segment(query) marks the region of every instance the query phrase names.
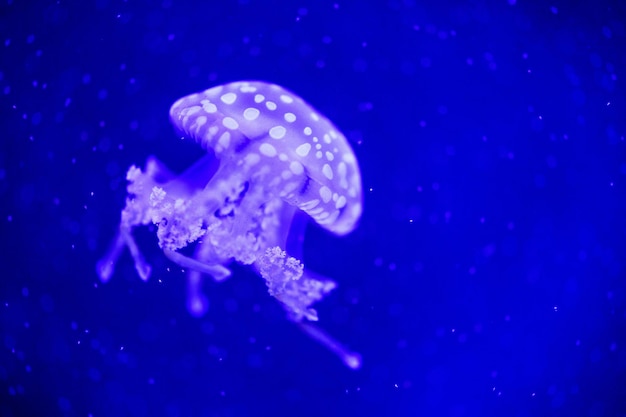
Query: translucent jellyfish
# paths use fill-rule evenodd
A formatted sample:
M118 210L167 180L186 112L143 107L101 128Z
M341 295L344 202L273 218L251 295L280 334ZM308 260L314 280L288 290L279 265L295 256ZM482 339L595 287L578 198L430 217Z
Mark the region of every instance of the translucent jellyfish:
M283 305L289 317L307 334L334 352L351 368L360 367L360 357L343 346L310 322L319 320L311 305L320 300L336 286L334 282L305 269L300 259L306 218L311 218L322 227L339 236L354 230L362 211L362 194L360 172L355 156L344 135L327 119L296 95L280 86L263 82L250 81L229 83L187 96L174 103L170 110L171 121L183 136L195 140L208 154L180 175L173 174L154 157L149 157L144 171L132 165L127 173L128 193L118 233L110 250L96 267L100 278L105 283L112 276L116 261L124 248L128 247L140 277L147 281L151 272L132 236L133 227L152 223L156 225L159 244L167 258L188 270L188 310L198 317L206 312L209 303L201 290L202 276L208 275L219 281L230 276L229 264L233 261L252 266L265 281L270 294ZM195 245L192 257L178 251L191 244Z

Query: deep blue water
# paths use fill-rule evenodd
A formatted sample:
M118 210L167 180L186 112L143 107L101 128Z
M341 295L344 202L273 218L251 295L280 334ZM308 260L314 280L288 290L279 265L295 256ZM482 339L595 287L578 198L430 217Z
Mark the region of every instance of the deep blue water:
M626 35L624 2L516 1L421 2L405 1L75 1L1 0L0 21L0 416L437 416L626 416ZM340 239L310 224L305 240L304 264L338 281L338 288L318 306L320 326L363 356L363 368L354 372L297 329L252 270L234 265L232 279L220 284L206 280L209 314L195 319L185 309L185 274L159 251L153 229L137 230L136 237L154 271L147 284L138 278L129 255L124 254L110 283L100 284L94 268L113 237L125 196L125 171L153 154L179 173L204 154L200 147L179 139L168 121L168 108L178 97L240 79L268 80L294 91L334 122L348 137L361 167L365 209L357 231Z

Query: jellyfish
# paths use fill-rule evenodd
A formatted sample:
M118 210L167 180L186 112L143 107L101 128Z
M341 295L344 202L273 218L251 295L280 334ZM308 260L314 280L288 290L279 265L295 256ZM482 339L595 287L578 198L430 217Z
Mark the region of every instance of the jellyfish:
M220 282L232 275L228 266L232 261L251 266L265 281L269 293L280 302L290 318L308 335L335 353L349 368L360 368L361 358L312 323L318 320L317 312L311 306L335 288L335 282L306 269L301 261L304 228L308 218L335 235L345 235L355 228L362 212L362 189L359 167L354 153L344 135L325 117L295 94L275 84L257 81L241 81L218 86L178 99L170 109L170 120L181 136L192 139L207 151L204 156L180 175L174 174L155 157L149 157L144 170L132 165L126 174L128 194L117 234L110 249L96 266L100 281L106 282L112 277L117 260L124 248L128 248L140 279L147 280L152 272L132 236L133 228L151 223L157 226L158 243L166 257L187 271L187 307L191 314L201 317L208 309L208 300L201 290L203 276L207 275ZM193 252L180 250L193 244Z

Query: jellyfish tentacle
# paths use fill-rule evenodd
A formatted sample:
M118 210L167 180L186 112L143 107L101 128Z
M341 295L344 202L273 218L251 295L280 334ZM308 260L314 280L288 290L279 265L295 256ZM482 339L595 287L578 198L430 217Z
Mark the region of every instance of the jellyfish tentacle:
M138 247L130 231L131 230L121 230L121 234L123 237L126 245L129 249L131 255L133 259L135 268L138 274L143 281L147 281L149 279L151 272L151 267L146 261Z
M124 248L128 246L136 270L141 279L145 281L148 280L151 273L151 267L146 261L138 247L129 229L124 227L120 227L116 236L113 240L110 248L100 260L96 263L96 271L99 277L102 282L107 282L110 278L115 270L115 266Z
M361 355L355 352L351 351L338 341L317 326L307 322L298 322L297 325L303 332L338 356L343 361L345 365L352 369L358 369L361 367L362 361Z
M146 214L146 208L142 201L144 190L148 183L153 184L152 176L142 173L140 169L133 165L129 169L126 177L129 182L127 189L128 193L139 197L138 199L131 197L127 197L125 206L121 214L121 218L117 233L113 241L109 250L105 255L97 264L96 269L99 277L102 282L108 281L113 273L116 264L124 248L128 247L134 261L135 267L139 275L142 280L148 280L151 269L145 260L137 246L132 236L132 228L137 225L143 224L147 224ZM152 175L156 171L152 169Z
M176 178L176 174L171 171L166 165L155 156L152 155L147 158L145 166L145 173L152 179L157 183L163 184L172 180Z
M209 303L208 299L202 291L202 274L210 275L215 281L220 282L230 277L232 271L220 264L209 264L187 256L175 251L164 249L164 253L168 259L188 270L187 275L187 307L189 312L196 317L201 317L207 312Z
M202 292L203 274L195 269L189 269L187 273L187 309L194 317L201 317L208 311L209 305L208 297Z
M117 261L126 245L125 241L119 229L115 237L111 243L110 247L102 258L96 263L96 271L101 282L108 282L114 272Z
M218 264L208 264L204 263L175 251L166 249L162 249L168 259L184 268L192 269L198 272L212 276L217 281L222 281L231 275L231 271L222 265Z
M220 258L216 253L209 239L199 241L197 246L194 251L192 258L198 262L205 265L224 265L228 264L228 259ZM189 279L200 280L205 273L199 269L189 268L188 270L189 274L197 274L200 278L196 279L196 278L189 277ZM210 277L217 282L221 282L229 278L230 274L226 275L222 274L212 275Z

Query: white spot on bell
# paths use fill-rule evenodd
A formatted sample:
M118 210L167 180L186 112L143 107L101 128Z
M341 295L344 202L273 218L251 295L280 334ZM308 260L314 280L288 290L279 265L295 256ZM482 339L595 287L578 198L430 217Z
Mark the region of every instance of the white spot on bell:
M251 153L247 155L246 154L245 161L248 166L252 166L257 164L260 160L260 156L258 154L254 153Z
M344 189L348 189L348 182L346 178L347 171L347 167L346 163L342 161L337 166L337 173L339 177L339 182L340 186Z
M289 113L285 113L284 118L287 122L291 123L295 121L296 119L296 117L294 113L288 112Z
M211 88L204 91L204 94L207 96L216 96L222 91L224 87L223 85L219 85Z
M285 136L286 132L286 129L282 126L278 125L280 126L276 126L272 127L269 131L269 134L272 138L277 139L281 139Z
M303 210L310 210L314 208L319 204L320 200L318 199L314 199L307 202L303 203L298 207Z
M244 93L251 92L256 92L257 90L257 88L252 86L246 85L245 85L240 88L241 93L242 92L246 92Z
M293 102L293 98L287 95L281 95L280 98L284 103L291 103Z
M290 182L284 186L282 193L285 195L293 191L294 190L299 186L299 182Z
M319 193L321 198L324 203L328 203L331 199L332 197L332 193L330 189L326 186L324 186L320 188Z
M330 214L330 216L325 219L324 220L319 222L321 224L330 224L335 222L338 217L340 213L339 210L335 210L334 212Z
M265 99L265 97L261 94L256 94L254 98L255 103L260 103L264 101Z
M328 151L325 154L326 157L328 161L333 161L334 159L334 154L332 152Z
M304 128L304 134L308 136L310 136L312 133L312 129L308 126Z
M207 120L207 117L205 116L200 116L196 118L195 123L197 128L199 128L206 124Z
M323 212L316 216L316 220L323 220L330 216L328 212Z
M262 154L269 157L273 157L276 156L277 152L275 148L275 147L270 144L266 143L264 143L260 145L259 150Z
M299 156L304 157L306 157L309 153L311 149L311 144L309 143L304 143L296 148L296 152Z
M218 110L217 109L216 105L212 103L208 100L202 100L201 102L203 110L208 113L214 113Z
M271 101L267 101L266 104L266 106L268 109L273 111L274 110L278 107L277 106L274 102Z
M290 169L295 175L299 175L303 173L304 172L304 168L302 164L300 162L296 161L292 161L290 164Z
M222 120L222 124L229 129L233 130L238 129L239 125L237 121L234 119L230 117L226 117Z
M225 149L229 147L231 136L230 132L227 131L222 134L218 140L218 144L222 146Z
M322 168L322 172L327 179L332 180L333 178L333 173L332 169L329 164L324 164Z
M340 196L337 200L335 206L336 209L340 209L344 207L346 205L347 201L348 200L344 197L346 196Z
M260 112L258 109L254 108L246 108L244 111L243 115L246 120L251 121L255 120L255 119L259 116Z
M190 116L200 111L202 107L198 106L194 106L186 109L185 116Z
M225 103L226 104L231 104L235 102L237 97L235 93L230 92L225 94L220 97L221 101Z
M340 162L338 165L338 172L340 176L341 177L345 177L347 172L347 167L345 163L344 162Z
M357 161L356 160L353 154L349 152L348 152L343 155L343 161L345 161L347 163L353 164Z

